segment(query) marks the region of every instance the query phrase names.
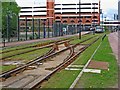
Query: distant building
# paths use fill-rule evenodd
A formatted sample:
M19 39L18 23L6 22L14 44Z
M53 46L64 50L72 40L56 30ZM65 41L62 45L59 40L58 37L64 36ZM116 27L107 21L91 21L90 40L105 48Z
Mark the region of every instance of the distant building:
M30 7L26 6L28 7L20 7L22 8L19 15L20 15L20 25L23 30L25 27L25 17L27 17L27 21L30 22L32 22L32 18L34 18L35 23L38 19L45 20L46 26L48 23L49 20L49 25L51 25L55 22L65 23L66 24L71 25L69 24L79 25L80 22L82 24L80 25L87 26L96 25L100 25L100 0L81 0L80 5L80 12L79 9L79 0L68 0L68 2L65 1L67 0L62 0L62 3L61 0L46 0L46 2L42 3L38 6Z

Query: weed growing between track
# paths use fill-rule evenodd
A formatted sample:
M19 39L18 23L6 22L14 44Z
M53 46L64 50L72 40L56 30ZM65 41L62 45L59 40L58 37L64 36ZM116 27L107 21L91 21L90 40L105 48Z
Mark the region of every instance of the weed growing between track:
M19 61L20 60L24 63L26 63L33 60L38 57L43 55L49 51L51 49L49 48L45 48L31 52L20 55L14 56L10 58L7 59L7 61ZM1 69L2 71L3 72L7 71L16 67L16 64L15 66L11 65L6 66L2 65L1 67L0 65L0 68L3 68Z
M5 71L3 72L8 71L16 67L16 65L11 65L7 66L0 66L0 73L3 73L1 72Z
M80 71L81 70L77 71L71 71L61 70L61 71L56 73L47 81L42 84L42 88L63 88L67 90L68 90L68 89L71 85L78 75ZM99 40L92 45L86 50L75 60L73 64L78 65L85 65L91 56L92 54L99 44L101 40L102 39ZM72 74L77 73L74 75Z
M97 35L90 34L82 36L82 39L75 38L75 40L71 41L70 44L76 44L89 38L94 36L98 36Z
M44 44L53 42L54 41L58 41L56 40L48 40L44 41L34 42L33 43L25 44L11 47L6 47L1 50L0 53L6 51L14 50L28 47L33 46L40 44ZM68 39L76 38L78 36L71 36L73 37L68 37ZM67 38L59 38L59 40L65 40Z

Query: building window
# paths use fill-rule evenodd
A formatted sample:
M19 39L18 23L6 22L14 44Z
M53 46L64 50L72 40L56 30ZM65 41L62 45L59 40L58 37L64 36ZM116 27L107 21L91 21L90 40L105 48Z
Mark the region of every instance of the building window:
M91 16L85 16L85 18L91 18Z
M71 20L71 23L75 23L75 21L73 20Z
M56 19L60 19L61 18L57 16Z
M98 20L92 20L92 22L98 22Z
M93 16L93 18L97 18L97 16Z
M86 20L86 23L90 23L90 21L88 20Z
M63 23L67 23L66 19L65 21L64 19Z
M82 20L79 20L78 23L82 22Z
M25 24L26 23L21 23L21 26L24 26Z

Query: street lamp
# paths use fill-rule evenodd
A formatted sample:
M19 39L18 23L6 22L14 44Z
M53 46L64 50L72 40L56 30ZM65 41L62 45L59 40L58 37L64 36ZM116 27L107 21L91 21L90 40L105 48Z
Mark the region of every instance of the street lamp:
M43 31L44 33L43 38L46 38L46 27L45 29L46 20L44 18L43 23L44 27L43 25Z
M102 32L103 30L103 23L104 25L103 16L103 11L102 14Z
M38 37L40 40L40 19L38 19Z
M93 31L93 36L95 33L95 18L94 20L95 16L95 5L97 4L93 3L94 7L93 16L93 28L94 26Z
M49 37L49 28L50 30L49 25L49 17L48 20L48 39Z
M10 41L10 33L9 35L10 31L10 18L9 13L8 11L7 20L7 38L9 43Z
M26 29L26 41L27 39L27 17L25 17L25 21Z
M32 16L32 35L33 33L32 38L33 40L34 38L34 16Z
M19 42L20 30L20 24L19 26L20 22L19 15L17 17L17 34L18 40Z
M81 7L80 9L81 5L80 7L81 1L82 0L79 0L79 39L81 39L81 24L80 19L81 21L80 17Z

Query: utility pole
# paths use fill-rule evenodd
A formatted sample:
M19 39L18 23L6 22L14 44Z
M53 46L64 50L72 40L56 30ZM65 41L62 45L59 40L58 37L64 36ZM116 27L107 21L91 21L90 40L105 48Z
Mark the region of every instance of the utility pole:
M103 16L103 11L102 14L102 32L103 30L103 23L104 25Z
M94 19L95 15L95 3L93 3L94 7L92 8L94 8L93 15L93 28L94 26L93 32L93 36L95 33L95 17Z
M81 39L81 21L80 23L81 20L80 18L81 14L80 16L81 12L81 8L80 3L81 5L81 0L79 0L79 39Z
M40 40L40 19L38 19L38 37Z
M10 17L8 12L7 19L7 37L9 43L10 41Z
M17 29L18 33L17 31L18 42L19 41L20 33L20 28L19 21L20 23L19 16L18 14L17 19Z
M26 29L26 41L27 39L27 17L25 17L25 21Z
M33 40L34 38L34 16L32 16L32 35L33 33L32 38Z

